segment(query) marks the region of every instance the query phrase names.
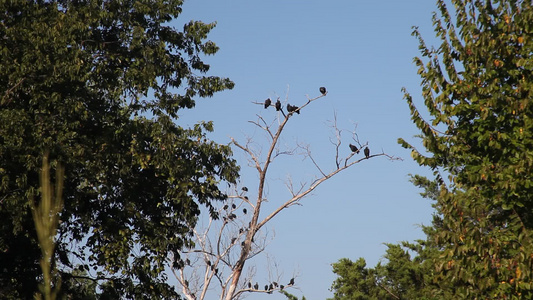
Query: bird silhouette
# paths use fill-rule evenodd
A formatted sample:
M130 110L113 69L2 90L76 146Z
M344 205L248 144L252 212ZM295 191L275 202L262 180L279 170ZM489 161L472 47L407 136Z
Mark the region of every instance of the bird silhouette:
M279 99L278 99L275 104L276 111L280 111L281 109L281 103Z
M264 290L268 290L268 285L265 285Z
M248 190L248 189L245 185L243 188L242 186L242 191L247 192Z
M284 285L280 285L280 290L283 290L285 286Z
M289 113L293 112L294 108L292 105L288 104L287 105L287 110Z
M251 288L252 287L251 282L248 282L248 288Z
M294 278L291 278L291 279L288 285L294 285Z
M300 111L296 109L298 109L298 107L297 106L293 106L289 104L287 104L287 110L290 114L292 112L296 112L296 113L300 114Z
M356 152L359 153L359 152L358 148L354 145L353 144L349 144L350 149L352 152Z
M273 288L273 284L270 284L269 286L269 290L273 290L274 286Z
M271 104L271 99L269 98L265 100L264 104L264 108L267 109Z
M365 157L368 158L369 158L370 154L370 151L368 147L367 146L364 150Z
M256 283L254 286L254 289L257 290L258 290L259 286L257 282Z
M247 209L245 208L243 208L243 213L246 214L247 214Z
M236 205L234 204L232 204L232 208L235 209L236 207Z
M321 93L321 94L325 95L326 93L327 92L325 87L320 87L320 89L319 89Z

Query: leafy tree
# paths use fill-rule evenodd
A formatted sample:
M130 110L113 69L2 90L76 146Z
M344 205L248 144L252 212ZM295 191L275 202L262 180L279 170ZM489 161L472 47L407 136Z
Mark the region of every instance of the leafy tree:
M430 285L431 281L429 277L431 265L425 256L425 249L423 241L416 244L403 243L403 245L387 244L388 248L384 256L386 263L379 262L375 268L367 268L365 259L361 258L354 262L346 258L344 258L333 264L333 271L338 277L332 285L331 289L334 293L334 300L353 299L367 300L380 299L432 299ZM412 260L408 250L414 251L418 254Z
M422 58L415 58L422 81L424 102L431 118L427 121L416 107L409 93L405 93L413 121L420 130L424 151L420 151L402 139L398 142L412 151L412 156L420 165L429 167L436 173L435 181L415 177L415 184L426 188L435 197L437 214L433 230L427 237L441 252L432 258L436 273L434 279L442 291L449 293L448 299L528 299L533 297L533 197L533 104L533 25L533 9L531 1L494 1L452 0L455 10L450 13L443 0L437 2L440 15L434 14L435 32L442 42L437 49L427 47L417 29L413 34L419 38Z
M51 0L16 0L0 2L0 175L0 298L30 299L36 291L39 279L39 250L28 199L40 199L39 172L42 153L49 151L51 167L64 166L64 208L61 215L53 258L63 278L62 292L67 295L88 289L74 288L75 292L69 290L78 279L98 282L103 298L176 298L176 292L167 282L163 271L169 254L178 259L181 247L191 244L189 236L203 204L216 217L212 201L227 198L217 187L221 180L235 182L238 168L231 158L231 148L206 140L205 132L213 130L212 123L202 123L188 129L174 124L181 109L194 107L196 97L210 97L216 92L234 87L229 79L205 75L209 68L202 58L217 52L217 46L205 38L214 25L191 20L180 32L167 24L180 15L183 1L171 0L108 1L104 0L57 1ZM78 267L88 274L77 272Z

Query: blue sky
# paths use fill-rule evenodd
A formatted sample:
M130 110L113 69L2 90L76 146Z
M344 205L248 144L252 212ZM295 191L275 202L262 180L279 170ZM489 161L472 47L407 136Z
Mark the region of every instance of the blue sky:
M411 92L419 108L423 108L419 79L412 58L419 55L417 40L411 36L412 26L419 26L427 44L436 45L431 20L432 12L436 10L435 1L422 0L404 1L391 0L377 1L290 1L196 0L185 2L182 16L174 22L177 27L191 19L218 23L208 37L220 47L218 54L205 58L212 68L209 74L231 78L236 84L233 90L216 94L213 98L198 101L196 108L183 112L178 124L188 126L200 121L214 121L215 132L208 136L219 143L229 143L230 136L244 143L248 136L266 148L265 135L250 123L259 114L268 120L274 120L276 113L251 103L269 98L289 99L290 104L300 105L306 102L306 95L318 97L320 85L328 88L328 95L313 103L290 121L281 145L307 143L323 168L327 170L334 168L334 149L329 141L333 133L327 125L336 112L339 127L350 130L357 124L357 133L362 143L368 142L372 153L382 152L403 158L403 161L390 161L383 157L366 160L331 179L302 201L303 206L294 206L284 211L269 224L268 229L276 235L265 252L276 261L287 282L295 274L298 288L289 292L312 299L324 299L333 296L329 289L335 278L330 265L344 257L355 260L362 256L373 267L387 250L383 243L396 243L404 240L411 241L424 237L418 224L430 224L432 211L431 203L419 195L420 191L410 183L408 174L431 174L412 161L409 152L396 144L399 137L415 143L418 132L411 119L400 88L405 87ZM290 173L295 182L310 182L317 174L310 161L300 156L284 157L273 164L267 186L269 203L263 208L271 209L289 198L284 182ZM248 186L252 196L257 184L257 173L249 167L242 152L235 148L235 155L242 167L242 184ZM248 262L257 268L256 280L262 286L268 282L268 272L264 256ZM248 299L286 299L279 294L267 295L251 294ZM350 135L343 135L344 155L349 155Z

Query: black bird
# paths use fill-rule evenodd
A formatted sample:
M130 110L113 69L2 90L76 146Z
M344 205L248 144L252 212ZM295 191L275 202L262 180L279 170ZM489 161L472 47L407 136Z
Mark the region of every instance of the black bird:
M228 209L228 205L224 205L223 208L224 210Z
M298 107L297 106L293 106L289 104L287 104L287 110L290 114L292 112L296 112L296 113L300 114L300 111L296 109L298 109Z
M236 207L236 205L234 204L232 204L232 208L235 209Z
M291 279L288 285L294 285L294 278L291 278Z
M236 238L232 238L231 240L231 244L233 244L236 240Z
M278 287L278 283L277 282L273 282L273 285L276 287Z
M280 290L283 290L284 289L284 285L280 285Z
M364 150L365 157L368 158L369 158L370 154L370 151L368 147L367 146Z
M244 231L244 229L242 228L239 229L239 234L242 234Z
M278 99L275 104L276 111L280 111L281 109L281 103L279 99Z
M244 186L243 188L242 186L242 191L247 192L248 190L248 188Z
M264 290L268 290L268 285L265 285L265 286Z
M251 286L251 282L248 282L248 288L251 288L252 284Z
M292 105L288 104L287 105L287 109L288 113L294 112L293 111L294 109Z
M245 208L243 208L243 213L246 214L247 214L247 209Z
M273 290L274 286L273 288L273 284L270 284L269 286L269 290Z
M359 152L358 148L354 145L353 144L349 144L350 149L352 152L356 152L359 153Z
M271 99L269 98L265 100L264 104L264 108L267 109L271 104Z
M325 87L320 87L319 91L320 89L320 94L321 92L324 96L326 93L327 92Z
M254 286L254 289L257 290L258 290L259 286L257 282L256 283Z

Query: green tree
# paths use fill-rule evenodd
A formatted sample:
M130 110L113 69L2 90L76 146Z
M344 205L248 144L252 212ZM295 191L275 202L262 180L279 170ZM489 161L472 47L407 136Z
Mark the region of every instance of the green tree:
M179 110L194 107L196 97L211 97L216 92L234 87L229 79L206 75L210 66L203 62L204 57L218 52L217 45L205 38L214 25L191 20L180 32L167 24L180 15L183 1L144 0L130 1L83 0L77 1L16 0L0 2L0 178L0 298L30 299L37 290L40 273L37 237L31 216L29 199L40 199L39 174L41 154L49 150L51 167L64 166L64 204L53 258L63 278L62 292L68 295L76 279L97 281L104 297L149 298L174 298L178 296L167 282L163 271L169 255L178 261L180 248L190 244L189 235L203 204L215 216L212 201L227 198L218 188L219 181L235 182L238 170L228 147L207 140L205 133L214 129L209 122L183 129L175 124ZM83 269L87 276L80 276L78 269ZM84 289L74 288L75 294Z
M334 293L334 300L355 299L365 300L390 299L432 299L431 294L431 277L427 275L432 273L430 271L431 266L425 255L428 248L424 247L424 243L421 241L416 244L403 243L403 245L387 244L388 248L384 257L385 263L379 262L375 268L367 268L365 259L361 258L354 262L349 259L344 258L333 264L333 271L338 277L332 285L331 289ZM413 259L408 251L413 251L417 254Z
M431 117L423 119L425 114L417 109L409 93L405 93L413 121L420 130L424 151L420 151L402 139L398 141L405 147L412 150L412 156L420 165L430 167L435 173L435 179L415 178L415 183L428 189L434 195L437 214L433 229L427 237L441 252L432 258L436 273L433 281L450 297L446 299L528 299L533 297L533 245L532 241L533 217L533 168L533 58L533 8L530 1L493 1L453 0L454 10L450 13L443 0L436 2L440 13L434 15L435 31L441 42L437 49L427 47L417 29L413 34L419 38L422 58L415 58L422 81L424 103Z

